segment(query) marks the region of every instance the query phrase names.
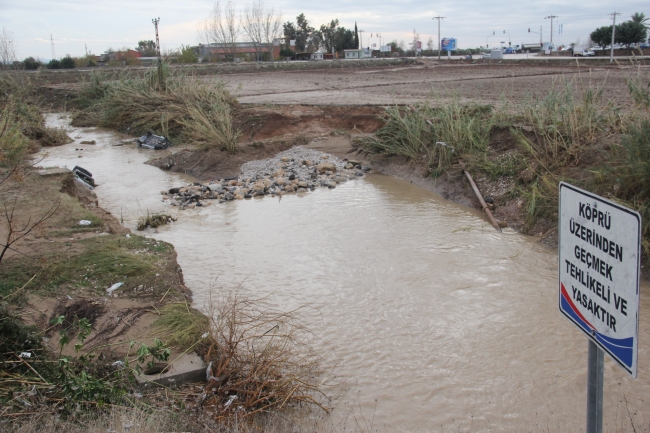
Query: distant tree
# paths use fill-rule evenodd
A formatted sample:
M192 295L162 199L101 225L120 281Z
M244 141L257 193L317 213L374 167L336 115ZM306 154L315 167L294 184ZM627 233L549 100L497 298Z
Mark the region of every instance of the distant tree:
M13 34L5 28L3 27L2 31L0 34L0 67L5 68L9 68L13 63L16 59L16 44L13 38Z
M180 52L177 58L177 62L183 64L192 64L198 62L198 57L195 52L193 48L189 46L181 45Z
M645 25L646 27L648 26L647 22L649 21L649 18L645 17L645 14L643 13L636 12L631 16L631 20L634 22Z
M267 9L264 5L263 0L255 0L252 5L247 5L242 16L242 28L244 33L253 44L256 50L259 59L260 50L263 45L267 45L268 51L272 54L273 44L280 37L281 23L281 14L276 14L273 7Z
M207 20L200 24L199 29L199 39L209 44L220 44L223 48L226 55L233 58L236 52L236 43L240 33L240 20L237 20L235 8L235 4L229 0L222 11L220 0L216 2Z
M417 32L415 28L413 31L413 40L411 46L411 48L415 55L417 52L417 45L419 41L420 43L420 33Z
M324 48L326 52L331 53L336 49L335 37L338 26L339 28L339 23L338 19L334 19L328 24L322 24L318 32L318 37L320 41L320 45Z
M138 42L138 47L135 48L135 50L141 53L143 57L152 57L156 56L157 51L156 50L156 43L152 40L143 40Z
M60 67L64 69L71 69L75 68L75 60L68 55L67 56L63 58L60 62Z
M56 59L51 59L47 66L48 69L60 69L61 67L60 61Z
M430 37L427 42L427 50L433 50L433 39L434 38Z
M608 26L604 26L596 29L590 34L590 38L595 44L599 45L603 48L611 44L612 32L612 25Z
M616 42L629 46L637 43L644 42L648 36L648 29L643 23L630 20L617 25L616 32Z
M359 40L358 29L356 21L355 20L354 37L354 48L360 48L359 45Z
M41 65L41 61L37 60L32 57L27 57L23 62L23 66L25 70L37 70Z
M296 49L303 52L317 49L317 46L313 48L312 40L315 29L309 25L309 22L306 18L302 12L296 19Z
M295 27L294 23L293 23L289 21L283 24L283 33L285 41L286 44L289 45L289 41L292 40L296 40L297 35L297 31Z

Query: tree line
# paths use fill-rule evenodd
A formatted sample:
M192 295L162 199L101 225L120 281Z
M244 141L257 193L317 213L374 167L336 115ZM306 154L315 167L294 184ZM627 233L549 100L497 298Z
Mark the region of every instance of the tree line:
M295 52L314 52L321 49L327 52L338 52L348 49L355 49L359 48L359 38L357 24L355 23L354 30L340 26L339 19L334 19L326 24L322 24L318 30L311 26L305 15L302 13L296 17L295 23L288 21L283 24L283 32L285 43L289 45L289 41L295 41Z
M632 15L630 20L621 23L616 25L615 38L614 43L621 44L627 46L648 41L648 18L642 13L637 12ZM601 47L605 47L612 44L612 37L613 25L599 27L590 34L590 40Z

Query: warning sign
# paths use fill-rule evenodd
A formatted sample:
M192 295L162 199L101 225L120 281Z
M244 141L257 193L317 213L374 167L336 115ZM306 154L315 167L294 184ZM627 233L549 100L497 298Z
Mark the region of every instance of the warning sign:
M620 364L635 379L637 372L638 323L641 218L638 213L596 195L563 182L560 185L559 234L559 308L562 313L588 335L591 340Z

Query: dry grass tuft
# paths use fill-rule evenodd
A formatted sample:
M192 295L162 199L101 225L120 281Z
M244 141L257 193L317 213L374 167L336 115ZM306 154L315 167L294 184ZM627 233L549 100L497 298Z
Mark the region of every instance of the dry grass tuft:
M209 369L211 377L197 403L199 408L207 415L221 422L229 422L262 414L275 412L290 408L312 408L329 412L329 401L324 392L330 378L324 367L323 358L312 349L310 342L313 337L309 330L299 323L299 311L279 312L269 306L264 299L254 299L243 296L236 291L221 296L210 308L209 315L213 321L205 358L210 364Z
M157 213L151 215L148 211L147 214L139 218L137 224L137 230L142 231L149 227L154 228L171 223L176 220L176 219L167 214Z
M94 124L126 131L133 134L143 134L149 131L183 141L188 141L206 149L215 148L234 152L239 134L232 125L231 106L237 102L229 93L222 82L211 82L180 74L172 75L167 68L163 68L164 84L161 88L157 75L159 68L152 68L143 78L126 74L113 81L103 82L98 74L93 75L80 94L78 102L83 109L72 118L75 125L87 125Z

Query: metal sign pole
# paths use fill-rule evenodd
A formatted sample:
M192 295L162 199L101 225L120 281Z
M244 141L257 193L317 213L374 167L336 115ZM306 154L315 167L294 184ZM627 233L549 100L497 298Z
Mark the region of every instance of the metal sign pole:
M587 433L602 433L603 429L603 395L604 363L604 353L596 344L589 340L588 345L588 361L587 412Z

